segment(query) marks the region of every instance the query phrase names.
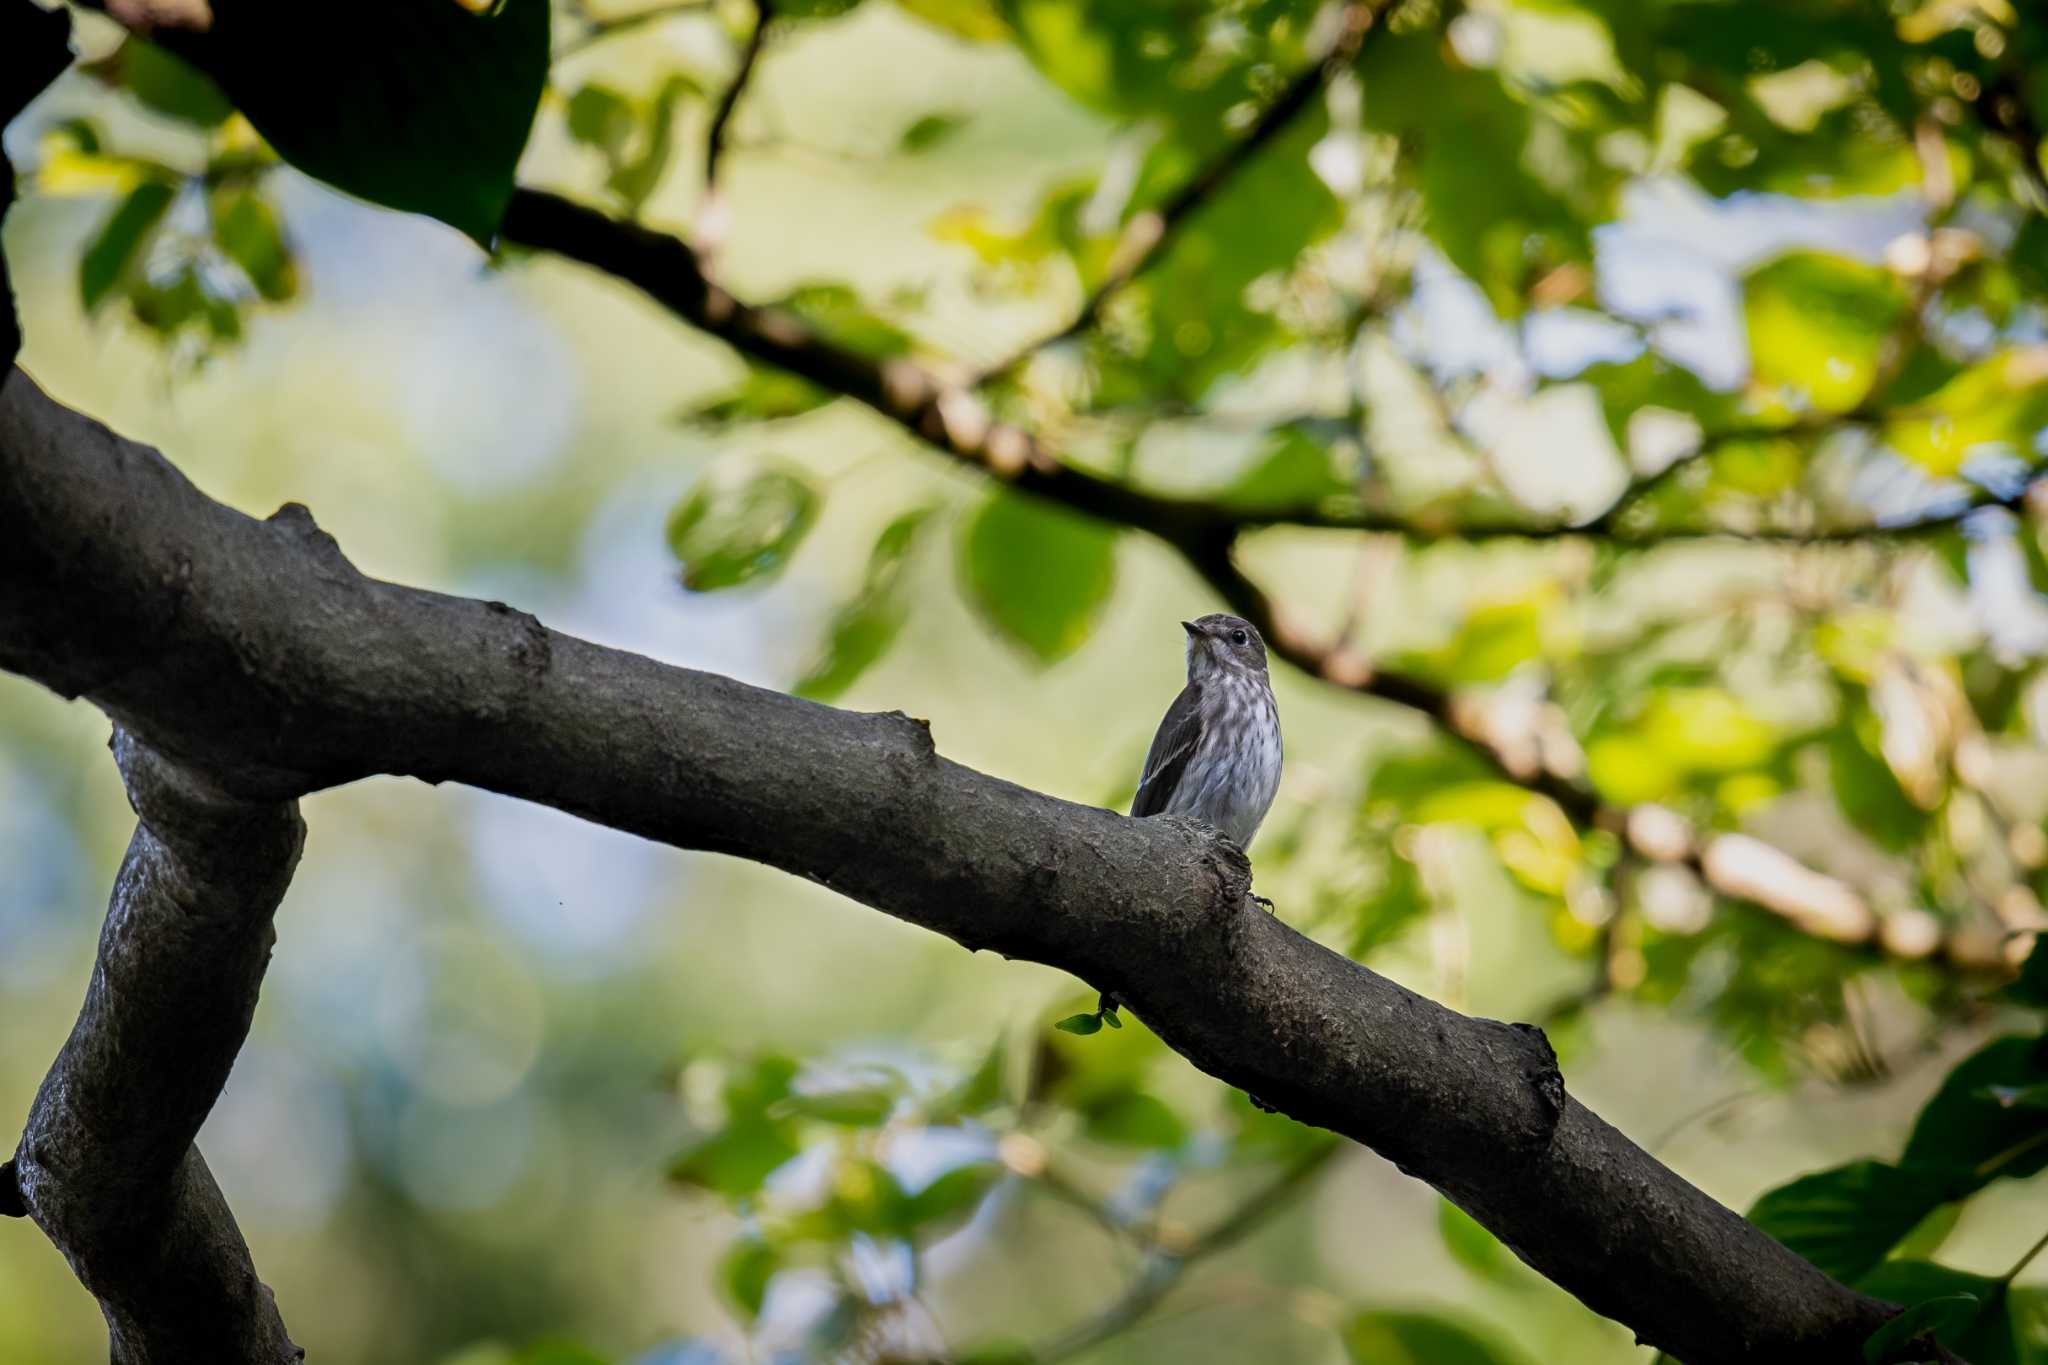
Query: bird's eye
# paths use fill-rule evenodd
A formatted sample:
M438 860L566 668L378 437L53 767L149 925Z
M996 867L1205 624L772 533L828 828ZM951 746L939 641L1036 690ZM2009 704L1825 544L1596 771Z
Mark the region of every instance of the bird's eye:
M1231 638L1234 643L1240 645L1246 644L1248 641L1247 633L1242 629L1237 629L1232 631Z

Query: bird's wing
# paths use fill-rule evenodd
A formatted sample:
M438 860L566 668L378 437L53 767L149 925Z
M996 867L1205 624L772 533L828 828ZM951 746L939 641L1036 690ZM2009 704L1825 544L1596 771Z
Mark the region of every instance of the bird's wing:
M1200 692L1191 682L1179 695L1166 713L1151 745L1130 814L1135 817L1158 814L1166 808L1200 740L1202 730Z

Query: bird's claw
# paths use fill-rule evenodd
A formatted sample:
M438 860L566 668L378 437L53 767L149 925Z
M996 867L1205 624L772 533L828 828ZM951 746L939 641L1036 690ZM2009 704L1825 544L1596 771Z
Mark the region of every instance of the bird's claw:
M1272 900L1252 893L1250 898L1253 902L1261 907L1269 914L1277 914Z

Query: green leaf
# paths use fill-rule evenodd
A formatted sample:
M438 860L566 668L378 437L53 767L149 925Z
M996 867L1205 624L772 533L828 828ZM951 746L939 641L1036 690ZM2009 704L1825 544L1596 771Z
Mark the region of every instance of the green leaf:
M1455 1261L1483 1280L1495 1283L1514 1283L1516 1262L1511 1253L1492 1233L1449 1200L1439 1200L1438 1230L1446 1249Z
M833 396L806 380L785 371L759 366L750 366L745 378L737 388L688 410L683 415L684 420L718 424L777 420L801 415L832 401Z
M872 548L861 593L837 612L825 650L796 685L796 694L818 701L831 701L845 692L892 644L902 624L905 609L900 588L901 574L919 534L935 509L926 505L898 516L885 527Z
M1894 1246L1946 1200L1947 1183L1938 1171L1906 1169L1875 1161L1860 1161L1800 1178L1763 1195L1749 1213L1750 1221L1836 1279L1852 1281L1876 1268Z
M1123 1023L1116 1010L1105 1010L1100 1012L1100 1016L1104 1025L1109 1028L1118 1030L1122 1029Z
M2023 1179L2048 1168L2048 1113L2033 1108L2008 1108L1985 1096L1995 1087L2025 1089L2048 1080L2048 1062L2041 1039L2015 1036L1997 1040L1958 1064L1922 1110L1906 1146L1901 1165L1946 1169L1965 1194L1995 1178Z
M275 213L257 192L245 189L229 189L216 192L212 208L214 237L222 252L238 265L261 297L272 302L286 301L297 293L297 272Z
M517 1365L611 1365L610 1361L582 1346L566 1341L551 1340L537 1343L527 1348L516 1357Z
M926 151L955 136L969 121L963 115L936 113L922 116L905 129L900 139L901 151L912 154Z
M129 36L111 57L91 68L95 74L112 75L145 106L168 117L205 128L216 128L232 115L235 107L212 80L182 59L141 38Z
M676 74L665 81L644 117L645 138L643 147L636 156L617 160L606 186L620 196L630 214L637 214L659 184L667 169L673 153L675 112L683 97L697 88L687 77Z
M907 1231L921 1231L955 1219L973 1210L1001 1176L1002 1168L991 1160L959 1166L934 1179L916 1194L909 1196L904 1217Z
M1116 538L1103 524L1027 496L998 492L981 506L966 530L961 567L970 599L1002 634L1024 648L1040 665L1058 662L1084 643L1114 587Z
M2040 1008L2048 1008L2048 946L2048 936L2037 936L2034 944L2020 968L2018 976L2006 989L2006 995L2022 1004Z
M1864 1359L1872 1365L1879 1365L1892 1359L1900 1349L1920 1339L1945 1341L1974 1319L1980 1304L1980 1299L1966 1293L1936 1297L1916 1303L1890 1320L1866 1340L1863 1350Z
M377 204L436 217L489 246L511 197L515 170L540 99L549 64L549 0L507 0L486 14L443 0L362 0L315 10L263 0L213 0L213 24L205 33L163 33L159 40L210 76L282 157L308 174Z
M82 306L89 312L95 309L135 263L147 238L175 200L175 189L168 183L151 179L135 186L110 215L88 247L80 263L79 283Z
M1929 1320L1894 1337L1893 1346L1899 1345L1931 1330L1940 1342L1973 1365L2020 1365L2023 1359L2033 1360L2039 1357L2021 1352L2020 1343L2021 1325L2014 1313L2016 1295L2000 1281L1927 1262L1893 1259L1859 1281L1854 1287L1875 1297L1909 1306L1909 1314L1932 1301L1947 1301L1921 1315Z
M1081 1106L1085 1134L1094 1140L1119 1145L1152 1148L1177 1148L1187 1137L1186 1125L1165 1102L1143 1091L1131 1090L1106 1096L1096 1102Z
M1342 1330L1342 1341L1355 1365L1511 1365L1519 1358L1448 1317L1414 1312L1364 1312L1350 1319Z
M871 359L885 359L909 353L912 343L909 334L871 312L853 289L843 284L813 283L799 288L782 300L781 306L794 313L831 344Z
M719 1282L750 1323L760 1313L770 1281L782 1265L782 1254L770 1244L756 1237L743 1237L735 1242L722 1259L719 1268Z
M637 121L632 102L608 86L591 82L579 88L569 99L565 126L573 139L616 156L622 154L633 136Z
M787 1123L758 1117L736 1121L678 1156L668 1168L671 1180L695 1186L738 1200L756 1194L768 1176L800 1151Z
M1793 409L1841 413L1856 407L1872 390L1881 348L1908 305L1903 289L1888 271L1839 257L1795 251L1748 275L1742 290L1755 384L1781 393Z
M708 476L672 514L666 531L670 548L684 566L683 583L691 591L712 591L777 574L814 523L817 507L817 495L801 478L782 469L766 469L740 483Z
M1101 1014L1091 1012L1069 1016L1056 1022L1055 1028L1068 1033L1085 1036L1095 1034L1103 1027Z

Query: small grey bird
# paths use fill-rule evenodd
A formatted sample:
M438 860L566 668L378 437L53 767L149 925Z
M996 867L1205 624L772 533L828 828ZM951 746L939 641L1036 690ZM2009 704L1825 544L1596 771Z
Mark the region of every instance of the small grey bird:
M1176 814L1202 820L1242 847L1248 847L1277 793L1282 764L1282 743L1263 641L1254 625L1234 615L1212 614L1182 624L1187 636L1187 683L1165 715L1148 754L1130 815Z

